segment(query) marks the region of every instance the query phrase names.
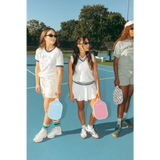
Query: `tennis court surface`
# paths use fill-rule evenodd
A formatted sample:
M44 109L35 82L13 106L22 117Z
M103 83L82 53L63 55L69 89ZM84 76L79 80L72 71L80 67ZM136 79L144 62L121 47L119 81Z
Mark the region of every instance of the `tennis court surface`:
M65 60L63 75L63 79L61 88L62 92L60 99L60 101L63 105L63 112L62 117L60 121L62 129L63 134L52 139L45 138L42 143L34 143L33 139L40 130L42 128L44 116L43 99L41 94L36 93L35 88L35 77L34 73L35 67L34 63L30 62L34 60L34 56L27 56L27 75L27 160L92 160L133 160L133 129L130 129L122 125L122 130L118 138L115 138L111 135L115 128L117 121L117 106L113 103L113 99L112 95L115 88L114 83L114 74L113 67L98 65L98 70L100 82L101 95L101 99L107 104L109 115L107 119L101 120L96 120L94 127L99 136L99 139L94 139L89 133L86 139L80 138L81 126L78 116L78 111L76 103L72 103L69 99L68 78L68 69L67 60ZM132 122L134 121L133 110L133 102L134 94L131 99L130 106L127 117ZM88 125L91 109L88 102L85 102L85 111L86 125ZM54 126L52 122L51 123L48 132L50 132Z

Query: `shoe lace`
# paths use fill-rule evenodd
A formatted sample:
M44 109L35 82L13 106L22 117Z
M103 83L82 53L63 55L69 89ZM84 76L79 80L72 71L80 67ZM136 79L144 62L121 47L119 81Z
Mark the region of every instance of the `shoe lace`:
M120 127L120 125L118 124L115 129L115 131L119 129Z

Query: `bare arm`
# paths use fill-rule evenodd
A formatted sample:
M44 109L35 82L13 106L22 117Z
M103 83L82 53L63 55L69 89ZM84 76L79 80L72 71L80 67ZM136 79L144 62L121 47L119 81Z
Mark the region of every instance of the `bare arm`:
M72 91L72 87L73 73L72 66L71 57L68 62L68 80L69 92L69 96L70 100L74 103L74 96Z
M58 77L57 81L57 85L55 93L57 95L60 97L61 93L61 86L63 75L63 67L57 67Z
M119 87L119 83L118 70L118 64L119 58L115 57L114 58L114 68L115 80L114 82L116 87L117 84Z
M93 73L95 81L97 88L96 94L101 98L100 88L99 81L99 77L97 69L97 62L95 56L94 57L94 66Z
M36 87L36 92L39 93L40 93L40 92L39 86L40 88L39 83L40 78L38 74L40 71L40 69L39 62L36 61L35 73Z

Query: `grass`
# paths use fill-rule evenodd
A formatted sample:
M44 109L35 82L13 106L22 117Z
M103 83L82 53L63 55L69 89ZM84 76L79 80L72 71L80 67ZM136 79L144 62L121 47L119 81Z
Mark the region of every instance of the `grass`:
M113 67L113 61L105 60L105 62L101 62L100 58L99 60L98 58L97 63L98 65L111 66ZM35 53L35 52L38 47L36 46L27 46L27 53L34 52ZM65 59L69 59L72 54L72 52L70 53L65 53L65 50L63 53L65 54L63 54ZM97 54L108 54L106 52L108 51L102 51ZM34 54L29 54L29 56L31 56L36 55Z
M100 65L109 66L113 67L113 59L112 61L106 60L104 61L106 62L101 62L101 60L97 60L97 64Z

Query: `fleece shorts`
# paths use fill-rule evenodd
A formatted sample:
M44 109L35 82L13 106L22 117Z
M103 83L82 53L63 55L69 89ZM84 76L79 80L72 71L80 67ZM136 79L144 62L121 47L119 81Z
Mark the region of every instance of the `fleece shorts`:
M131 72L126 73L128 74L123 74L119 75L119 78L120 84L118 85L122 86L126 86L131 84L132 86L134 84L133 79L133 71Z

